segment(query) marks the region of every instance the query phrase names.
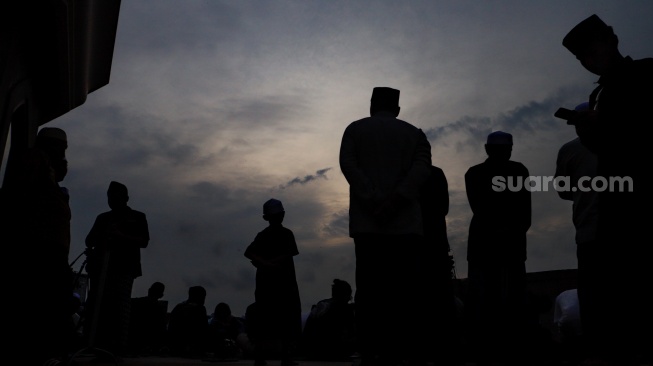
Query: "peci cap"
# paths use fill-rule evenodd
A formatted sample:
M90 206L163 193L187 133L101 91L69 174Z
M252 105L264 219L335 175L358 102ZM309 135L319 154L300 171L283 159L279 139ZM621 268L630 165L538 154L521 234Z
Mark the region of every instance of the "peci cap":
M119 194L124 196L128 196L128 191L127 187L123 184L115 181L111 181L108 189L108 193L110 193Z
M275 214L285 212L284 208L281 201L280 201L276 199L272 198L270 199L264 203L263 208L263 213L264 215Z
M371 99L371 103L377 106L382 107L393 109L399 107L399 101L400 91L389 87L374 87Z
M612 28L605 23L595 14L594 14L579 23L570 31L567 34L563 39L562 43L569 51L575 55L577 55L584 50L587 43L593 40L601 39L614 34Z
M490 145L513 145L513 142L512 135L508 133L500 131L497 131L490 133L487 138L487 144Z

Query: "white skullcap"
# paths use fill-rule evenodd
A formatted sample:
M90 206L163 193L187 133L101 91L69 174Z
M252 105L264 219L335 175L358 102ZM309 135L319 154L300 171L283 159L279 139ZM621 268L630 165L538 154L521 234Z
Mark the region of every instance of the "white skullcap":
M49 127L43 127L38 133L38 137L41 138L48 138L60 140L66 142L67 142L67 136L64 130L60 129L61 128Z

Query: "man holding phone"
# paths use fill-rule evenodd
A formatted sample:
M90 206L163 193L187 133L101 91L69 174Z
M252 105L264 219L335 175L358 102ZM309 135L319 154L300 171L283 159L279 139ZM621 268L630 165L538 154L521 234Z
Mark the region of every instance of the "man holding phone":
M572 124L571 120L572 120L577 116L577 112L576 110L572 110L562 107L561 107L555 112L554 116L563 119L567 121L567 124Z
M568 185L556 187L559 197L572 202L572 220L576 230L575 235L578 275L577 286L578 301L583 303L582 310L579 306L579 312L582 313L580 322L586 333L592 334L592 330L602 326L601 312L594 311L597 307L596 295L601 296L603 283L601 279L603 270L594 259L596 246L598 223L598 205L597 192L589 187L591 182L583 182L582 179L592 178L596 177L597 167L597 160L596 155L584 146L578 137L562 145L557 153L555 179L568 178ZM589 108L589 103L585 102L576 106L574 110L568 110L574 118L578 112L585 111ZM582 353L586 350L582 347L578 351Z
M650 139L652 135L653 119L649 105L653 99L653 58L635 60L619 53L618 38L611 28L596 15L592 15L576 25L564 38L562 43L576 58L586 70L599 76L598 85L590 94L589 110L579 112L567 122L576 128L581 144L597 155L597 175L607 182L622 180L631 184L611 184L598 192L598 229L591 257L592 264L602 269L602 291L591 303L602 321L602 326L596 329L586 329L594 357L611 362L638 361L653 362L653 355L650 346L653 340L650 330L653 326L653 303L647 289L653 281L653 249L648 228L653 220L653 201L647 178L651 158ZM581 298L581 312L584 305Z

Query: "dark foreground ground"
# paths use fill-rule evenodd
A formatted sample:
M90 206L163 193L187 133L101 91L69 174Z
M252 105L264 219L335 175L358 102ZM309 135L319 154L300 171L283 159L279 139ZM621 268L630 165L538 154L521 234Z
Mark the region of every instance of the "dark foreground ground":
M249 359L232 360L202 359L194 359L175 357L167 357L151 356L143 357L123 358L119 360L99 360L95 355L87 354L80 354L73 358L67 365L85 366L104 365L135 366L209 366L213 365L220 366L254 366L253 360ZM329 361L297 360L297 366L358 366L359 360L355 358L350 359L352 360ZM515 366L580 366L580 362L558 362L544 361L535 354L533 360L525 361L523 365L512 365ZM280 360L267 360L267 366L281 366ZM457 366L480 366L482 365L472 362L462 362ZM583 364L583 366L607 366L603 364ZM426 366L446 366L431 362ZM642 363L636 366L653 366L651 363ZM504 366L497 364L497 365L492 364L486 366Z
M79 357L74 360L77 365L111 365L116 364L122 366L154 366L158 365L167 366L208 366L212 365L229 366L253 366L254 362L250 360L220 361L207 359L203 360L172 357L149 357L127 358L122 359L122 361L117 363L110 361L97 362L93 357L87 357ZM298 366L351 366L353 362L334 362L312 361L298 361ZM267 366L280 366L280 360L267 361Z

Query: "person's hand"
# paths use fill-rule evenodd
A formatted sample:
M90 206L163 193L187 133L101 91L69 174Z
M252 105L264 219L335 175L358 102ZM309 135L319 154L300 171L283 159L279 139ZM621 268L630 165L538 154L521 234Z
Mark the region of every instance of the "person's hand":
M373 215L380 224L384 224L390 221L390 219L396 215L398 210L409 201L403 197L396 192L392 192L388 197L377 206L373 213Z
M251 263L257 268L272 268L276 266L278 264L277 263L272 261L261 259L260 258L256 260L252 260Z

